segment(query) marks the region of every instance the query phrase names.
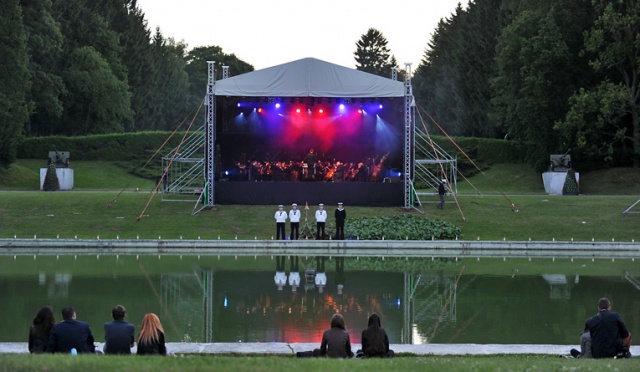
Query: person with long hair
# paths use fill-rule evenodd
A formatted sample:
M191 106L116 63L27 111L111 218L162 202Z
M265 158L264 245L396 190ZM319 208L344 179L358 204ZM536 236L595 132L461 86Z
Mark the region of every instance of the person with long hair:
M394 351L389 349L389 341L387 333L381 326L381 321L379 316L374 313L369 316L368 321L368 329L363 330L361 340L363 357L388 357L390 358L394 356Z
M30 326L29 335L28 348L30 353L37 354L46 352L50 332L55 324L55 318L53 310L50 306L43 306L37 313L33 320L31 328Z
M161 322L155 313L149 313L144 316L137 341L137 355L167 355L164 331Z
M354 355L351 349L350 338L346 328L343 316L337 313L333 315L330 324L331 328L325 331L322 338L320 350L319 349L320 356L325 356L335 358L350 358Z

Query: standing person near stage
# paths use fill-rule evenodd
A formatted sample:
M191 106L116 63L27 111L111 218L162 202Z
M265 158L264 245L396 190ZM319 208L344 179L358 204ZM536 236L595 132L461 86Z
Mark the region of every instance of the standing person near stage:
M593 358L612 358L620 355L624 357L630 357L629 351L631 339L631 334L619 314L611 311L611 304L607 298L601 298L598 302L598 314L587 321L589 331L591 336L591 349Z
M279 240L281 239L282 236L282 240L286 240L285 233L285 227L288 216L287 212L283 210L284 206L283 205L279 205L278 207L278 211L276 211L274 216L276 220L276 239Z
M289 213L290 226L291 228L290 240L298 240L299 238L299 225L301 214L300 210L297 209L297 204L293 202L292 207L292 208ZM295 230L295 235L294 233Z
M346 217L346 211L343 207L343 203L339 201L338 206L334 214L335 215L336 231L336 239L340 240L344 240L344 228Z
M441 209L443 209L445 201L446 187L446 180L442 178L441 182L438 187L438 193L440 201L439 205L438 203L438 208Z
M326 210L325 212L324 208L324 204L320 203L319 205L319 209L317 210L315 214L317 230L316 236L316 240L324 240L325 238L325 228L327 216Z

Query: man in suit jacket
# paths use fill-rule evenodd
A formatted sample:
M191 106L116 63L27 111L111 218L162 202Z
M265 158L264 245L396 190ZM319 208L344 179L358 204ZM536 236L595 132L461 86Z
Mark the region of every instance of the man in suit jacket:
M104 325L105 337L105 343L104 350L105 354L131 354L131 348L134 344L134 340L135 326L125 321L126 313L126 309L121 305L116 305L112 311L113 322L109 322Z
M56 353L69 353L74 347L78 353L95 353L94 338L87 322L76 321L76 313L73 307L67 306L62 309L62 313L63 321L56 324L51 330L48 341L47 352Z

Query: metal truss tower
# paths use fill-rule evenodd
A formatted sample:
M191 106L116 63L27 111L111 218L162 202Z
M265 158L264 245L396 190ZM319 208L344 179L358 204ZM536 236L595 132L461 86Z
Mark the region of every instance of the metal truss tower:
M403 170L404 198L403 208L408 209L413 208L413 182L414 166L413 162L415 149L414 145L415 137L414 131L415 125L415 104L412 92L411 77L411 63L405 63L404 99L404 165Z
M215 78L215 61L207 61L208 69L208 74L206 98L207 107L206 110L206 155L205 178L205 194L204 207L211 207L215 205L215 134L216 130L215 125L215 96L214 92Z

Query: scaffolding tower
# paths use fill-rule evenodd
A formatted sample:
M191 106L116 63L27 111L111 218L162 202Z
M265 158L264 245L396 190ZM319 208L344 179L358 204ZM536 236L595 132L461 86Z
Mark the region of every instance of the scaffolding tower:
M440 146L436 142L432 141L427 133L416 127L415 134L415 146L418 154L414 162L415 168L415 181L420 190L430 190L428 191L416 191L416 196L431 196L437 194L438 187L442 179L447 179L450 192L457 194L457 158L450 155Z

